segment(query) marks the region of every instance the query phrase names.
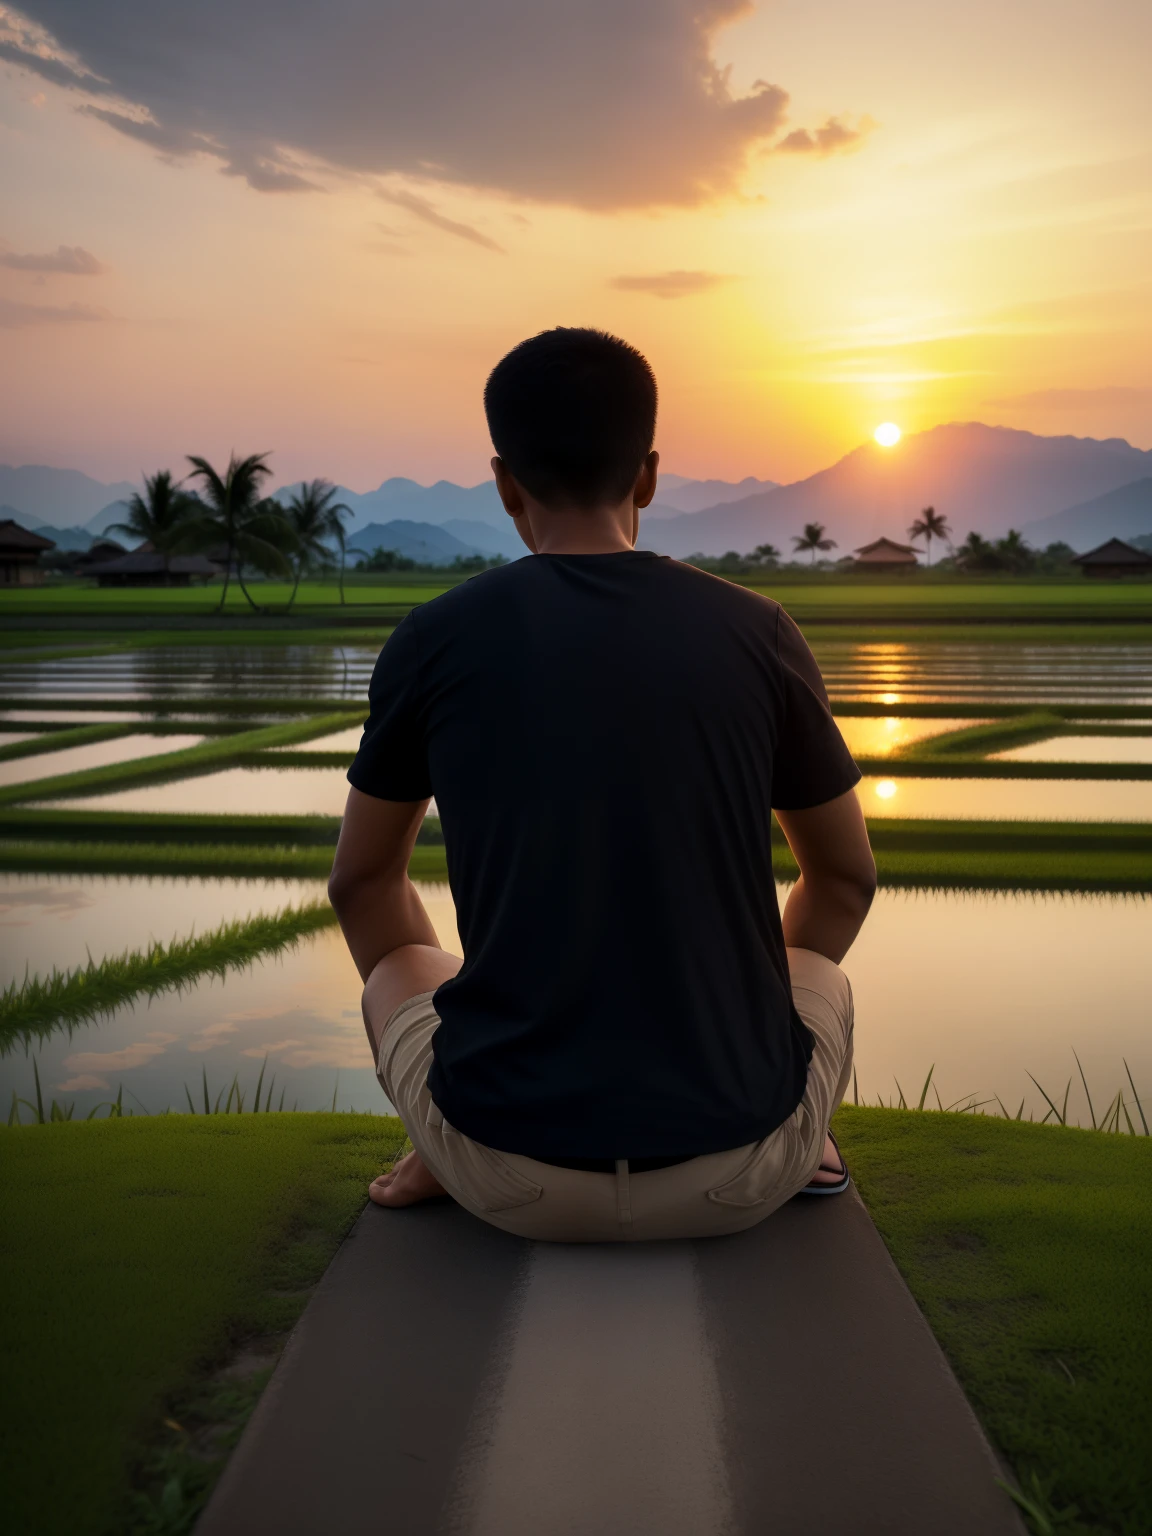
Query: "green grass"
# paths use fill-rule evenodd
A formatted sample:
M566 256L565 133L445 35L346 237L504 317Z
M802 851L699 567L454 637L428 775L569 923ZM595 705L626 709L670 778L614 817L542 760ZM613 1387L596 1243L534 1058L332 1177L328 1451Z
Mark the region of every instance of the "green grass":
M106 724L96 723L61 729L48 729L27 740L0 745L0 761L9 761L96 743L140 733L143 726L131 723L111 722Z
M270 1363L363 1202L366 1183L393 1160L404 1140L399 1120L362 1115L275 1114L258 1116L154 1117L0 1130L1 1329L8 1392L0 1462L5 1524L10 1531L44 1536L130 1536L187 1531L269 1373Z
M235 765L248 753L310 739L363 722L363 710L345 710L212 738L192 747L67 774L52 776L0 788L0 807L32 798L43 800L104 791L204 773Z
M62 1026L72 1026L94 1018L136 998L176 989L206 974L223 976L228 970L247 965L260 956L289 948L303 937L337 921L326 900L273 913L226 922L205 934L154 942L145 950L130 950L66 971L53 970L47 977L29 975L0 992L0 1050L41 1037Z
M1055 1511L1078 1509L1078 1517L1060 1530L1142 1536L1152 1528L1152 1393L1152 1141L986 1118L844 1107L834 1123L858 1187L886 1243L995 1443L1029 1487L1034 1473Z
M366 1115L163 1116L0 1130L3 1304L0 1315L11 1392L1 1455L7 1525L44 1536L131 1536L188 1529L261 1386L280 1342L364 1199L364 1184L396 1155L404 1137L399 1121ZM1027 1488L1038 1486L1049 1509L1080 1512L1061 1531L1136 1536L1152 1526L1149 1445L1152 1366L1152 1142L972 1116L845 1108L837 1114L836 1131L873 1218L991 1436Z

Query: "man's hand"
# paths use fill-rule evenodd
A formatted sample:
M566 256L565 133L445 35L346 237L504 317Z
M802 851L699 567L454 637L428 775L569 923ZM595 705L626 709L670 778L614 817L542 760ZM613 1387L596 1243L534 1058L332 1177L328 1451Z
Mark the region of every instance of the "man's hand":
M440 949L434 928L406 871L417 834L429 802L399 802L377 799L351 787L327 890L361 977L366 981L382 958L402 946L415 945Z
M789 897L782 917L786 945L815 951L839 964L857 936L869 910L876 888L876 870L859 801L854 789L825 804L805 810L777 811L776 816L800 869L800 876Z

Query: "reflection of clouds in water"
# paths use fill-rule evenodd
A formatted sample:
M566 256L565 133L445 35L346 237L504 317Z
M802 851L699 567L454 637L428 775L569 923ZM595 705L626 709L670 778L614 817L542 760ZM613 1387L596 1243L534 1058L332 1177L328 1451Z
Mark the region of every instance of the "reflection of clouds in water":
M6 886L0 889L0 923L4 926L24 926L39 917L67 918L88 910L95 904L94 894L74 886L43 885L32 887Z
M152 1039L135 1042L116 1051L106 1052L80 1052L71 1054L64 1059L63 1066L73 1072L83 1074L104 1074L131 1069L146 1064L157 1056L162 1055L175 1036L158 1032ZM58 1088L75 1087L74 1083L62 1084ZM106 1087L106 1082L84 1085Z
M225 1043L225 1037L238 1032L238 1024L225 1020L208 1025L199 1030L188 1044L187 1049L191 1052L203 1053L218 1045Z

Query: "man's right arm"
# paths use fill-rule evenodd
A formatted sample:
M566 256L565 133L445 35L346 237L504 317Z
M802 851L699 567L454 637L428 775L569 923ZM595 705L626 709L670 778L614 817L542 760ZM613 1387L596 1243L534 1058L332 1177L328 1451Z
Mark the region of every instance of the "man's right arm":
M876 888L876 869L861 808L854 788L826 803L801 810L777 809L775 813L801 872L783 911L783 930L787 946L813 950L839 964L857 936L868 913Z

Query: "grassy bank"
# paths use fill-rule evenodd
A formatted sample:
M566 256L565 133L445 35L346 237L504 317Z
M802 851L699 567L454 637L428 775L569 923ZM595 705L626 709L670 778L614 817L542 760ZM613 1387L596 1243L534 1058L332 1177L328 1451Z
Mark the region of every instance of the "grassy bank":
M11 1531L49 1536L130 1536L187 1531L268 1374L277 1351L362 1203L366 1182L391 1161L403 1140L398 1121L381 1117L316 1114L172 1117L30 1127L0 1132L0 1229L4 1234L0 1319L8 1384L0 1457L5 1522Z
M175 1116L0 1130L0 1218L7 1248L0 1319L14 1391L3 1441L6 1514L13 1529L55 1536L119 1536L186 1530L265 1379L279 1344L362 1201L365 1182L394 1156L403 1137L398 1121L367 1116ZM1142 1534L1152 1521L1148 1465L1152 1229L1147 1192L1152 1175L1152 1142L975 1117L844 1108L835 1123L846 1155L878 1227L958 1373L984 1424L1023 1482L1056 1511L1080 1510L1061 1531Z
M1152 1144L1146 1138L1116 1137L970 1116L843 1108L835 1121L842 1146L872 1216L993 1440L1029 1490L1035 1477L1051 1510L1080 1512L1059 1530L1139 1535L1152 1529L1152 1396L1152 1334L1146 1322L1152 1311Z

